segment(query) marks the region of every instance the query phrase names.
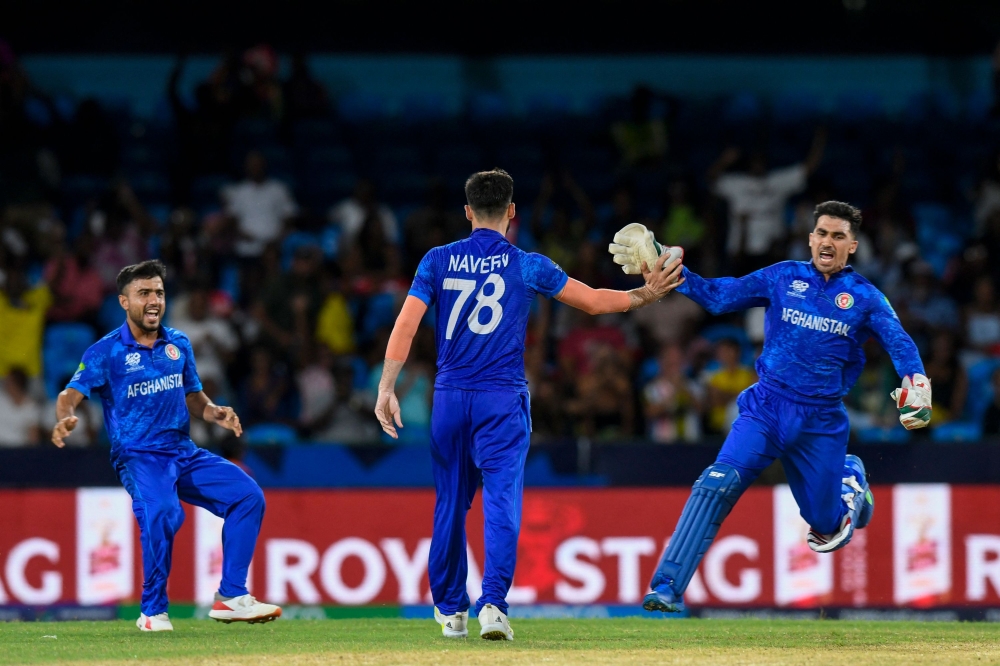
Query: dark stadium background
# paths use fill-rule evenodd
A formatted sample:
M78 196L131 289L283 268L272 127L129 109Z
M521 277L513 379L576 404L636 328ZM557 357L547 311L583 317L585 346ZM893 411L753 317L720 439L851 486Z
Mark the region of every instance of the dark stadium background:
M687 247L687 265L708 276L740 274L758 265L803 254L811 206L829 197L851 201L864 211L867 251L857 267L885 291L919 346L936 390L933 428L911 435L899 426L887 393L898 383L888 358L872 342L865 374L846 402L852 411L852 450L865 458L873 484L941 484L993 493L1000 478L1000 375L1000 104L999 3L868 0L752 3L716 2L464 3L23 3L5 8L0 27L0 375L0 485L25 502L19 491L117 486L96 408L63 452L48 444L55 396L88 344L122 322L109 282L119 259L162 258L169 266L167 324L197 327L210 395L237 408L248 431L240 441L197 426L195 440L246 465L267 489L430 488L427 413L433 384L434 336L425 325L406 368L402 443L381 438L370 411L387 334L422 251L464 234L461 184L470 171L500 165L515 178L518 245L554 256L571 274L595 286L631 287L603 250L617 228L635 220ZM557 305L539 303L530 325L526 359L533 397L534 437L526 475L529 488L687 487L714 456L761 341L753 316L712 317L671 297L645 315L581 319ZM726 249L734 218L711 184L723 172L744 171L759 154L775 169L803 161L817 157L806 188L786 198L778 239L763 255ZM241 184L250 152L265 158L269 177L286 189L268 203L286 211L272 242L246 255L232 246L242 210L222 200ZM778 464L758 482L765 490L784 480ZM959 595L932 603L959 605Z

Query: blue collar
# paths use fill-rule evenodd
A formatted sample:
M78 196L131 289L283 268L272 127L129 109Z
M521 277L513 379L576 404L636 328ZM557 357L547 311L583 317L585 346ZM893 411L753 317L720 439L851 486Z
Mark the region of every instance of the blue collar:
M498 231L491 229L480 227L481 228L474 229L470 235L471 237L479 233L495 234L506 241L506 237Z
M830 275L830 279L854 272L854 269L849 265L845 265L845 267L836 273ZM823 277L823 274L820 272L811 259L802 263L807 263L813 274L819 277Z
M120 328L120 336L121 340L126 346L135 347L146 347L137 342L132 334L127 319ZM171 337L167 332L165 328L161 325L158 331L158 338L154 343L154 347L162 341L165 343L171 341Z

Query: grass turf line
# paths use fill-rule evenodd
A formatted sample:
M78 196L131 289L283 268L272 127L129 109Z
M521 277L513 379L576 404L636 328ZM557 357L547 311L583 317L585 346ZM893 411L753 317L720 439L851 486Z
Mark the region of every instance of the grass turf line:
M662 664L709 663L717 665L740 664L821 664L896 663L901 664L1000 663L1000 625L987 623L942 623L736 620L683 620L653 621L642 619L561 620L514 620L514 643L484 641L478 638L478 623L471 621L469 640L444 640L436 624L428 620L366 619L321 621L282 621L260 626L224 625L202 620L177 620L174 633L140 633L133 622L0 623L0 664L69 662L89 665L106 663L179 664L399 664Z

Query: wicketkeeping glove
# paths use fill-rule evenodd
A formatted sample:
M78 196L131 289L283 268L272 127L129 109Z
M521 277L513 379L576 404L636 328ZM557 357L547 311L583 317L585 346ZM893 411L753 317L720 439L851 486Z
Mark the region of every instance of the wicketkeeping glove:
M931 422L932 408L932 399L931 382L927 377L916 372L912 378L908 375L903 378L901 388L895 390L890 394L901 414L900 421L907 430L912 430L926 427Z
M644 261L652 271L656 261L664 251L672 254L664 264L664 268L677 258L683 258L683 249L679 247L667 247L660 244L655 240L653 233L640 223L633 223L627 225L615 234L613 243L609 244L609 251L613 256L613 261L622 266L622 270L627 274L638 275L642 273L641 267Z

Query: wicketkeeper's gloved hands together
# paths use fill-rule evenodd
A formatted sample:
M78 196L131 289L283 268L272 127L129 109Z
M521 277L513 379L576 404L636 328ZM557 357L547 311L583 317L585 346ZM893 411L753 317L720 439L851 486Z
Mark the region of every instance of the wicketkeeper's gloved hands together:
M930 380L922 374L915 373L912 378L908 376L903 378L901 388L897 389L890 394L900 412L900 422L908 430L912 430L927 427L931 421L932 407L932 393Z
M614 242L609 245L609 251L613 256L613 261L621 266L624 273L632 275L641 275L643 263L647 264L649 270L653 270L656 261L662 253L669 252L671 255L663 265L669 265L674 259L683 258L683 249L679 247L669 247L663 246L656 241L652 233L643 224L633 223L626 226L616 233L614 237Z

